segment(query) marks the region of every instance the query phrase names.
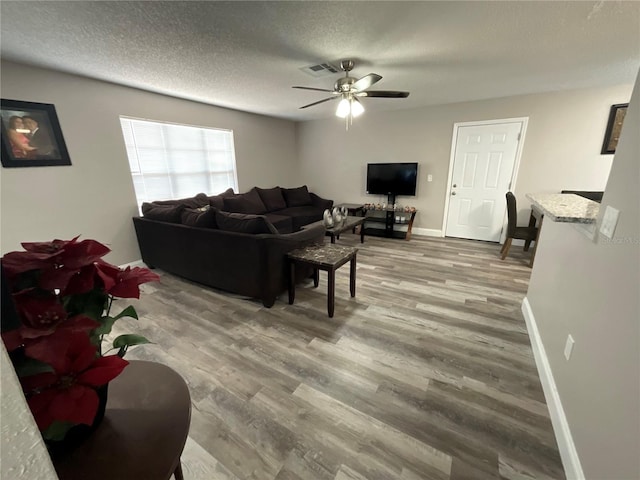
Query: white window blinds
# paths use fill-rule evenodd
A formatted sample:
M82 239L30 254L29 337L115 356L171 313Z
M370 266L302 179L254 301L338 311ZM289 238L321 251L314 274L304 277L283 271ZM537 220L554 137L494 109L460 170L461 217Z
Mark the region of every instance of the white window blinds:
M212 195L222 192L231 186L237 192L237 179L233 138L233 131L227 130L189 126L120 117L121 124L137 200L139 207L143 202L190 197L202 192Z

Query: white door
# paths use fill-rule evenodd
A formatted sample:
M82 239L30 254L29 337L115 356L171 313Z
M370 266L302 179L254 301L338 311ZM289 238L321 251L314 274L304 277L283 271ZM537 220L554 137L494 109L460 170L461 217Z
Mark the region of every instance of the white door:
M499 242L505 216L506 206L505 194L510 188L523 121L505 123L485 124L458 127L453 164L452 179L449 192L449 206L445 231L446 236Z

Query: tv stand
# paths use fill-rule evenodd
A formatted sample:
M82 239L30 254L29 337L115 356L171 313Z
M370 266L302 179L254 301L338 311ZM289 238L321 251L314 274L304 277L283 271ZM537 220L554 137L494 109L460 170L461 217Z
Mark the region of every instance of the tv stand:
M409 212L397 210L393 208L394 203L390 203L390 207L384 210L371 209L365 210L365 222L364 226L366 235L373 236L381 236L389 238L394 238L410 240L411 236L413 222L415 218L416 211ZM366 228L366 223L380 224L384 224L384 228ZM407 231L396 230L395 225L407 225ZM391 202L395 200L395 196L389 195L388 199Z
M396 195L394 194L389 193L387 197L388 198L387 205L392 206L396 204Z

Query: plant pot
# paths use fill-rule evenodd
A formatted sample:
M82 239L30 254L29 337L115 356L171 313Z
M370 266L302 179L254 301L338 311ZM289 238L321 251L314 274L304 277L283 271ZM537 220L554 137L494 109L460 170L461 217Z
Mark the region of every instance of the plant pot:
M45 440L51 459L59 459L70 454L92 435L91 434L98 429L103 419L105 414L108 396L108 383L95 389L98 395L99 403L92 425L79 424L70 428L64 438L58 441L52 440Z

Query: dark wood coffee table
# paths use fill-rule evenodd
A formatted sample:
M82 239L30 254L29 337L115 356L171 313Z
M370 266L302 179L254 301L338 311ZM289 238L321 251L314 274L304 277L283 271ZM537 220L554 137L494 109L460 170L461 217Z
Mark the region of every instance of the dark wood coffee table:
M102 480L125 479L148 480L169 480L173 474L176 480L183 480L180 458L189 432L191 409L191 402L188 388L182 377L169 367L158 363L143 361L131 361L124 371L109 384L108 400L104 419L96 431L68 456L55 460L54 465L60 480Z
M295 299L295 269L296 263L311 265L314 269L314 287L317 287L319 283L319 270L323 270L328 272L328 289L327 308L329 317L333 317L334 313L335 299L335 271L341 266L350 261L350 291L351 297L355 297L356 287L356 257L358 249L353 247L341 246L329 244L313 245L300 249L295 250L288 253L288 258L290 263L289 294L289 304L293 304Z
M335 245L336 238L339 239L340 234L350 229L355 234L355 228L360 225L360 231L361 243L364 243L364 238L365 234L363 225L366 218L364 217L348 216L344 221L337 225L326 228L326 231L325 235L331 237L331 243ZM318 225L324 225L323 221L318 221L304 226L303 229Z

